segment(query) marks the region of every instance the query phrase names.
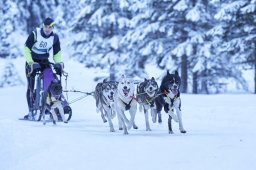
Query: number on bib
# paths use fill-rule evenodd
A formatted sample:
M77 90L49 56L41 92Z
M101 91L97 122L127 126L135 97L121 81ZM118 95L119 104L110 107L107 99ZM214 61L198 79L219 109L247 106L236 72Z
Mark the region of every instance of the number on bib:
M47 42L41 41L39 47L44 48L47 46Z

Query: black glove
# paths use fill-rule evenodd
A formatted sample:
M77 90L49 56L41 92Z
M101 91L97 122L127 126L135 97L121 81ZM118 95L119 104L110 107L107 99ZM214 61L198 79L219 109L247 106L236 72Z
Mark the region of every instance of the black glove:
M55 62L54 67L56 74L57 74L61 75L63 71L64 67L64 63L60 62L61 63L56 63Z
M29 76L34 73L40 70L41 68L41 66L36 62L31 62L27 65L29 65L29 69L28 76Z

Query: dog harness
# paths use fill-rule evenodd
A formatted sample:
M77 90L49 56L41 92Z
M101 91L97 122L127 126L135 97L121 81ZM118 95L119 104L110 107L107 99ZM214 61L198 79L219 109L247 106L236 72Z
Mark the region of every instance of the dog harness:
M131 107L131 103L133 99L133 97L128 104L126 103L122 100L120 99L122 98L119 98L125 106L125 109L126 111L130 109Z
M163 93L163 94L166 99L165 100L165 101L168 100L168 102L166 102L171 104L171 108L172 106L173 108L174 102L178 97L178 95L175 95L174 98L170 98L168 95L168 93L165 89Z
M172 108L174 103L174 102L176 99L177 98L175 94L175 97L172 99L170 99L171 105Z
M150 105L150 107L154 107L154 102L155 96L153 97L152 98L147 95L148 96L146 96L141 100L137 100L138 103L144 103Z

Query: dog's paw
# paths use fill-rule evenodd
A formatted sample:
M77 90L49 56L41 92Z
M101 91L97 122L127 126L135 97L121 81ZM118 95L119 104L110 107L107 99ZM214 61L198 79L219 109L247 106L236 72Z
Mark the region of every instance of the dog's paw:
M169 131L169 134L174 134L174 132L173 131Z
M133 129L138 129L138 126L134 124L133 125Z
M182 129L184 130L180 130L181 133L186 133L186 130Z
M124 135L128 135L129 134L127 130L125 130L124 133Z

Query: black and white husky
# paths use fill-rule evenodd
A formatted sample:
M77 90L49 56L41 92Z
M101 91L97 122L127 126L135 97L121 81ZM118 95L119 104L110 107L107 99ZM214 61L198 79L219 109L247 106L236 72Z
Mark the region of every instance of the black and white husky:
M179 129L181 133L186 133L186 131L183 127L182 119L181 104L180 93L179 89L181 84L181 79L176 70L174 74L170 74L168 70L167 73L167 74L163 79L160 86L160 92L162 95L157 97L156 102L156 106L157 112L159 112L163 109L161 108L164 107L165 112L169 115L168 122L169 133L173 133L172 128L171 120L173 119L177 122L179 123ZM176 110L176 114L174 113L174 109Z
M101 116L103 120L104 123L108 121L110 129L110 132L114 132L115 131L114 128L112 121L112 120L115 116L114 101L114 95L116 92L117 88L117 84L116 82L104 80L102 83L98 83L96 86L94 95L96 102L97 112L99 111L101 112ZM106 116L108 120L106 120L105 116Z
M60 81L55 79L56 80L52 80L48 88L44 93L43 91L42 100L42 112L43 124L45 125L46 123L45 114L47 110L51 113L53 120L53 124L56 124L57 120L58 122L58 117L56 111L58 110L59 113L64 123L68 123L69 122L65 119L64 110L62 104L61 95L62 97L62 86Z
M115 108L116 108L119 125L119 129L121 130L123 129L124 130L124 134L128 134L128 130L126 129L130 129L133 125L134 130L135 129L139 128L135 125L135 121L134 121L137 109L137 102L134 96L134 93L135 89L133 80L130 78L125 77L127 76L122 75L122 76L119 82L118 81L117 91L115 95ZM125 114L125 111L129 111L130 114L130 118L129 121Z
M140 106L140 110L142 110L143 109L145 117L146 129L146 131L151 131L151 130L148 118L148 111L150 108L152 117L153 117L156 115L156 111L154 108L155 105L154 102L157 95L158 89L158 85L153 76L151 79L146 79L137 86L137 99Z

